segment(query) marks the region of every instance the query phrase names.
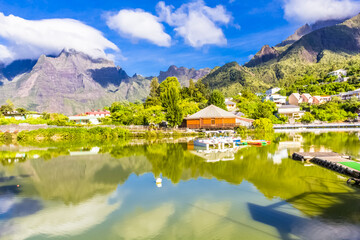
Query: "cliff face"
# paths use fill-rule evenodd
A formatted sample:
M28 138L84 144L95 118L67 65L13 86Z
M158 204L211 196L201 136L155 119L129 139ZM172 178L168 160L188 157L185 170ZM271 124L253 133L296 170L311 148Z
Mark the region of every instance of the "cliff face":
M300 39L304 36L312 32L325 27L333 26L337 24L339 24L347 20L348 19L344 19L340 20L337 19L333 20L318 21L313 24L309 25L310 24L306 24L297 29L294 34L290 35L287 39L281 42L280 44L276 45L276 47L280 47L292 44Z
M343 23L328 27L321 28L306 35L294 43L285 51L279 57L279 61L291 59L296 59L305 62L320 62L325 53L330 53L341 56L348 55L352 55L360 53L360 15L356 16L343 22Z
M262 47L262 49L245 65L248 67L252 67L266 62L276 58L279 56L279 52L273 47L268 46L270 45L266 45Z
M22 74L17 75L10 80L4 81L0 89L0 102L5 102L7 98L12 100L16 106L21 106L31 110L53 112L59 112L67 114L72 114L82 112L94 108L101 108L106 105L110 104L114 101L119 100L139 98L140 99L145 98L148 90L139 90L140 87L146 89L148 79L132 79L128 77L124 70L115 66L113 62L105 59L93 59L87 55L73 50L68 51L63 51L58 57L53 57L41 56L31 70Z
M193 68L189 69L184 67L179 68L173 65L171 66L170 66L168 70L164 72L160 70L160 73L158 77L159 81L160 82L164 81L167 77L177 77L179 81L182 86L188 86L189 84L189 80L192 79L195 81L207 75L211 72L211 68L206 68L197 70Z
M271 60L275 60L275 62L288 59L294 59L294 61L317 62L321 60L324 51L329 51L338 54L352 54L360 52L359 41L359 30L360 24L358 20L360 16L358 15L350 19L344 20L335 20L319 21L311 25L307 24L304 25L295 31L295 33L290 36L279 44L273 47L266 45L244 66L251 67L259 66Z

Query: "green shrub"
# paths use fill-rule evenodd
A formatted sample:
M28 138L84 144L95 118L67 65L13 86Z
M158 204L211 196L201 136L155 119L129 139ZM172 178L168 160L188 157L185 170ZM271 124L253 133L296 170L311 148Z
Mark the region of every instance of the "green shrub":
M302 117L300 120L301 122L306 123L310 123L314 121L315 119L315 118L310 112L306 112Z
M267 118L261 118L259 119L258 119L253 122L253 127L254 125L255 130L259 131L263 131L268 132L273 131L273 124L271 120Z

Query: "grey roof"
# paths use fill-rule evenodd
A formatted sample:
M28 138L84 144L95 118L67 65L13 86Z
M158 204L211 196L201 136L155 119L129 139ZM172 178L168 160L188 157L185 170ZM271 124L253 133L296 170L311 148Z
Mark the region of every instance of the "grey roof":
M239 111L240 112L235 111L231 113L239 117L241 117L245 115L245 114Z
M184 119L192 119L209 118L234 118L238 117L236 116L230 112L224 110L216 106L212 105L209 106L190 116Z
M232 101L228 100L230 101L226 101L225 104L228 105L234 105L235 104L236 106L236 103Z
M293 105L281 105L277 108L299 108L299 106Z

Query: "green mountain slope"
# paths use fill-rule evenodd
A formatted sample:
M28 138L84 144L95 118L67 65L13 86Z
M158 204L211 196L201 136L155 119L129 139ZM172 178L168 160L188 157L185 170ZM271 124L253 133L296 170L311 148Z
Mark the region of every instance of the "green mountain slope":
M303 36L298 40L291 44L283 46L279 45L274 47L264 46L254 57L251 61L243 66L234 63L229 63L219 68L214 69L209 75L203 78L203 82L208 84L213 89L218 88L222 89L225 94L232 95L236 92L244 88L248 88L257 91L273 86L287 86L292 84L296 79L305 75L314 75L314 77L324 77L329 72L338 68L347 67L347 60L351 60L358 61L356 55L360 53L360 14L339 24L318 29Z

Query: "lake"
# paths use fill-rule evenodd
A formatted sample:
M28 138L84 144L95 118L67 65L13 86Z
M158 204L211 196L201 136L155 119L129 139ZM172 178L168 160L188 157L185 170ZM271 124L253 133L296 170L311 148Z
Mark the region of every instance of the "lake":
M357 133L330 132L326 133L285 133L268 136L273 141L270 145L261 147L250 146L239 148L236 153L205 154L196 150L184 140L148 141L142 140L97 144L72 144L48 146L43 145L25 146L9 145L0 147L0 239L207 239L360 239L360 188L346 183L347 177L315 165L292 160L288 157L295 151L336 151L360 159L360 141ZM156 178L162 178L162 184L156 183Z

